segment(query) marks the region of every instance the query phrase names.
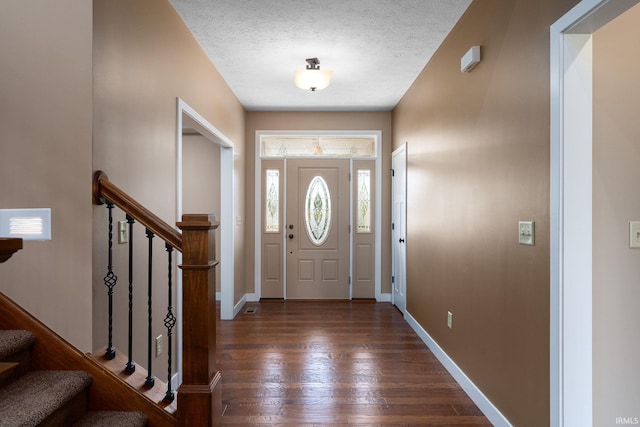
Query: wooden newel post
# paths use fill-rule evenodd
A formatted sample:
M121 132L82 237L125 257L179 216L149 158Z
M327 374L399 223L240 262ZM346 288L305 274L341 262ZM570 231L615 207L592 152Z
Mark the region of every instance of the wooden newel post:
M213 220L213 216L203 214L183 215L182 221L177 224L182 231L182 247L183 261L181 266L183 281L183 357L182 368L183 372L182 385L178 388L177 415L178 426L213 426L221 424L222 407L221 390L221 376L216 367L216 295L215 275L212 270L217 264L211 231L217 228L219 224ZM210 251L209 238L212 243Z

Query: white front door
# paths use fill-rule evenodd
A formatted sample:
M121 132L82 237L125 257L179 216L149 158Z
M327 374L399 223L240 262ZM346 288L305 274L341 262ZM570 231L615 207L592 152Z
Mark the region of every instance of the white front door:
M392 153L393 184L392 185L392 271L392 301L403 314L406 308L406 166L407 162L406 143Z
M286 206L286 299L350 299L349 276L350 262L349 185L349 160L295 159L287 159Z

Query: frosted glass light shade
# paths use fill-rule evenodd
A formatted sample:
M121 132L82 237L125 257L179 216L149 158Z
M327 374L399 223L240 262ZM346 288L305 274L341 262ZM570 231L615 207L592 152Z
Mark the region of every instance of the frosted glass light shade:
M314 91L323 89L329 86L331 77L333 72L332 70L308 69L294 71L294 82L296 86L301 89Z

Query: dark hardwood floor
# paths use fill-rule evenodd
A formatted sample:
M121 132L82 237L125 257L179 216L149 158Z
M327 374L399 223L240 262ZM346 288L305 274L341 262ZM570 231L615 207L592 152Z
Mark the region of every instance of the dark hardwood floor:
M222 374L223 425L286 425L305 426L336 425L397 426L404 425L437 426L491 426L489 422L403 319L401 313L389 303L355 302L269 301L249 304L244 308L255 308L255 314L240 313L234 321L218 321L218 368Z

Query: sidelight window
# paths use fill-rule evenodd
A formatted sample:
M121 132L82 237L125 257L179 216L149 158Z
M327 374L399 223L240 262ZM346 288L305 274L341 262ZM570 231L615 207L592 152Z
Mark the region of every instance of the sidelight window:
M371 232L371 170L365 169L359 169L357 175L357 183L358 187L357 194L358 199L357 200L357 232L367 233Z
M279 203L280 173L279 169L266 169L266 195L265 218L265 231L268 233L275 233L279 232L280 214L279 209L280 204Z

